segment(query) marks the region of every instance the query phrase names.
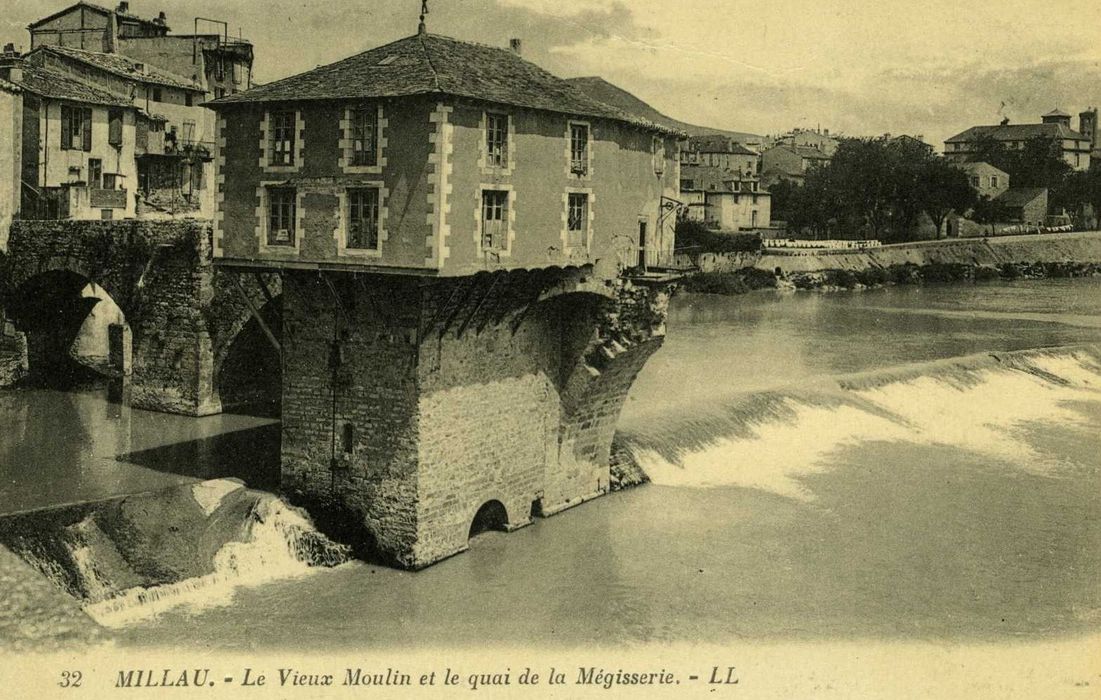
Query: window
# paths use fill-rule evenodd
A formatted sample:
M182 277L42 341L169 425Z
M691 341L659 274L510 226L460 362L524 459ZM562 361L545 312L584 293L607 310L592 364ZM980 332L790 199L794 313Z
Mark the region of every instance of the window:
M61 109L61 150L76 150L91 151L92 112L90 108L72 106L62 104Z
M570 172L575 175L582 176L588 175L589 163L589 128L587 124L570 124Z
M990 177L990 184L991 188L996 188L999 186L998 183L998 178L995 174Z
M103 180L102 163L101 159L89 159L88 164L88 183L91 188L98 189L102 188Z
M114 173L106 173L102 175L103 185L103 189L110 190L117 189L119 175Z
M376 107L366 106L353 110L351 116L352 166L375 166L378 162L378 111Z
M348 190L348 220L346 248L351 249L358 249L377 250L379 246L379 218L380 193L378 187L352 189Z
M568 214L567 218L568 246L572 248L586 247L587 241L588 217L588 195L584 193L568 193Z
M194 97L192 93L189 92L185 94L185 105L189 107L193 106L194 103L193 98Z
M980 187L980 176L971 176L970 179L971 185L976 188Z
M296 192L294 188L284 187L277 187L268 189L269 201L269 223L267 239L267 246L287 246L294 247L296 243Z
M225 96L227 91L222 87L214 87L214 98L219 99Z
M113 109L108 111L108 141L111 146L120 147L123 142L123 110Z
M495 113L486 113L486 154L488 167L506 168L508 164L508 115Z
M281 111L270 113L270 164L277 166L289 166L294 165L295 158L296 128L296 113L292 111Z
M504 190L485 190L482 194L482 250L505 250L507 246L508 212L508 202L509 192Z
M151 99L155 102L163 102L163 93L162 88L158 87L152 88L152 94Z

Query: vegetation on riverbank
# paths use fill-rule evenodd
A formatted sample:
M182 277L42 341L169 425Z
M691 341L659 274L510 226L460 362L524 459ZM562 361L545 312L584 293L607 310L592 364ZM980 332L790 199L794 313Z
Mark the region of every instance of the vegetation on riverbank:
M685 279L680 286L681 290L694 293L735 295L766 288L781 288L822 291L859 289L898 285L912 285L1005 280L1083 277L1101 275L1101 264L1070 262L1034 262L1030 263L1005 263L993 266L959 263L897 264L886 267L871 267L860 270L839 269L810 272L796 272L778 277L771 271L754 268L745 268L729 272L698 273Z

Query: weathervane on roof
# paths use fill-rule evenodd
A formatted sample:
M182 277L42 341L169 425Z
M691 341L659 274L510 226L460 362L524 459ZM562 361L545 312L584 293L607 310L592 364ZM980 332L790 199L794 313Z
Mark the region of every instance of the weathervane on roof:
M424 34L428 31L426 29L425 16L429 13L428 4L428 0L421 0L421 10L420 19L418 27L418 34Z

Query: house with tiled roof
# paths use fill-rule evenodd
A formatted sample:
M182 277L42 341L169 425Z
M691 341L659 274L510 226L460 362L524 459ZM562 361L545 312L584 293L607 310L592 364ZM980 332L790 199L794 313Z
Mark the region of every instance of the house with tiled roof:
M40 62L25 61L9 46L0 59L0 76L19 89L14 99L18 109L20 128L12 132L12 141L0 143L0 160L11 158L19 161L18 190L13 209L23 218L117 219L135 216L134 184L137 178L135 153L138 110L127 95L112 91L68 72Z
M760 153L731 137L720 135L700 135L690 137L682 149L681 156L682 167L716 167L731 173L760 173Z
M763 186L767 189L782 180L799 184L803 184L807 172L830 161L832 157L815 147L780 144L767 149L761 154L761 178Z
M0 251L6 250L8 233L12 220L19 207L22 154L22 87L5 79L0 77Z
M761 186L756 173L734 173L715 166L682 167L680 187L681 199L685 204L682 216L690 220L702 222L712 228L729 232L767 228L770 226L771 194Z
M1071 115L1057 109L1042 116L1042 123L1012 124L1007 118L997 125L974 126L945 140L945 156L949 159L958 162L970 160L975 156L977 144L985 139L993 139L1012 149L1023 149L1028 141L1037 138L1047 139L1058 145L1064 160L1075 170L1083 171L1089 169L1091 152L1094 146L1095 114L1091 122L1089 112L1082 113L1082 125L1088 135L1071 129Z
M221 121L218 180L223 189L216 222L216 258L225 264L272 267L314 265L414 272L431 275L467 275L486 270L597 265L612 271L672 252L680 132L598 101L570 83L523 59L517 50L477 44L423 32L316 69L208 103Z
M129 2L122 1L113 10L103 6L82 1L68 6L32 23L28 27L31 37L31 50L40 46L62 46L104 52L117 51L120 38L155 38L165 36L169 31L165 14L161 12L157 18L146 19L130 12Z

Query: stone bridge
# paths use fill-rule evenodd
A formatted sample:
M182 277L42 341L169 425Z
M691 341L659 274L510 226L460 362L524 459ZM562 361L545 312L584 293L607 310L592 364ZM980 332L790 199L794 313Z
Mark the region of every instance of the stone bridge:
M106 332L110 363L98 370L130 376L130 402L135 407L196 416L212 414L235 405L278 398L281 366L278 349L282 286L280 276L215 270L211 261L211 231L208 221L21 221L13 223L6 253L0 256L0 288L7 319L0 341L0 367L7 366L9 375L24 374L32 382L48 382L71 361L73 342L94 309L112 301L122 315Z

